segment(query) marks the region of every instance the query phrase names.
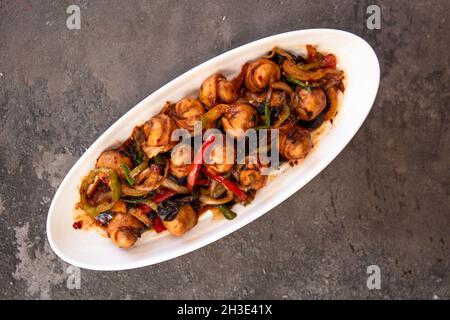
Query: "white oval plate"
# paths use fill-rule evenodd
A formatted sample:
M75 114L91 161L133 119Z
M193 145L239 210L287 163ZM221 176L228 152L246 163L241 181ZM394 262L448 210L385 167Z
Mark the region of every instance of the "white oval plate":
M329 29L312 29L284 33L259 40L229 51L194 68L164 86L149 96L129 111L100 136L76 163L64 179L56 193L50 207L47 222L47 232L49 243L56 254L68 263L84 268L98 270L121 270L147 266L180 256L213 242L227 235L251 222L276 206L300 189L327 166L343 149L356 133L369 113L377 93L380 73L378 60L374 52L367 42L357 36L347 32ZM95 166L96 159L103 150L119 140L123 141L129 136L134 126L139 125L160 111L166 101L176 101L185 96L195 94L204 79L214 73L221 71L227 76L236 76L245 62L252 60L266 53L275 46L294 52L303 52L306 44L318 45L318 50L335 54L338 59L338 65L346 74L346 90L337 116L332 127L302 163L278 176L270 182L270 186L259 191L254 201L246 207L236 206L237 217L233 220L211 220L207 215L203 216L196 227L178 239L167 232L159 234L152 232L146 232L133 248L126 250L117 248L109 239L101 237L94 231L85 232L72 229L73 209L78 199L78 186L83 176Z

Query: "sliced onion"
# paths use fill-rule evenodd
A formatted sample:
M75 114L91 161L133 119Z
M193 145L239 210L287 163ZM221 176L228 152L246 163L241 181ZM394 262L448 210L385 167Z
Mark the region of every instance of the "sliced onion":
M130 175L132 178L136 178L140 173L148 167L148 161L145 161L143 162L137 166L132 170L131 169Z
M328 74L332 74L341 73L338 70L330 68L325 68L319 69L315 71L306 71L304 70L292 60L285 60L282 65L282 68L285 74L296 80L305 81L315 81L319 80Z
M289 95L291 99L293 95L293 92L291 88L287 83L283 82L275 82L271 84L271 88L274 89L281 90L287 92Z
M128 210L129 215L130 214L140 221L148 227L150 227L152 222L150 218L145 214L144 213L141 209L137 208L132 208Z
M226 191L226 189L223 184L220 183L215 180L212 179L212 181L210 187L210 196L217 199L218 198L223 195ZM215 182L214 187L213 185L214 181ZM213 187L211 187L212 185Z
M164 176L165 179L168 175L170 166L170 161L167 157L165 160Z
M98 175L96 175L93 182L89 185L86 191L86 195L89 197L90 197L94 194L98 187L101 181L101 180Z
M273 124L273 128L278 128L289 118L290 114L290 109L288 105L286 103L283 107L283 109L274 125Z
M106 201L111 202L113 197L113 193L110 191L109 191L105 193L101 193L97 198L96 201L97 203L101 203Z
M269 54L263 56L263 58L270 59L274 57L276 53L288 59L292 60L293 58L293 56L287 52L277 47L274 47Z
M337 113L338 105L338 95L336 89L333 87L331 87L326 90L326 92L327 96L330 102L330 106L328 111L326 112L325 116L325 120L329 120L335 117Z
M133 188L126 184L122 184L121 189L123 194L127 196L138 197L146 195L150 190L148 191L140 189Z
M166 178L163 178L160 185L168 189L177 192L175 193L185 194L189 193L189 191L186 187L179 185L170 179Z
M234 196L234 195L231 191L227 190L227 194L226 197L218 199L205 195L201 195L200 194L199 199L202 204L211 205L219 205L227 203L233 200Z

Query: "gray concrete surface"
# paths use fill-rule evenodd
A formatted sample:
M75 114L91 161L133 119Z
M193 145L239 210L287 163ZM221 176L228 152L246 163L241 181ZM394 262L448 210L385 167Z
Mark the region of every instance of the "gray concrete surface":
M18 1L0 1L0 254L0 298L138 299L143 298L265 298L286 299L345 298L450 298L449 255L450 238L449 163L450 150L449 117L450 92L449 43L450 3L446 0L422 1L375 1L382 9L382 30L366 29L366 3L362 1L194 1ZM330 166L299 192L260 219L220 241L185 256L153 266L130 271L102 273L81 269L81 289L68 290L67 266L50 249L46 240L45 223L49 204L62 178L87 147L118 118L143 98L183 72L223 52L259 38L287 31L313 27L327 27L347 30L363 37L375 48L381 64L382 76L378 98L366 122L353 140ZM69 3L81 6L81 30L69 31L65 25ZM381 290L368 290L366 268L374 264L381 268Z

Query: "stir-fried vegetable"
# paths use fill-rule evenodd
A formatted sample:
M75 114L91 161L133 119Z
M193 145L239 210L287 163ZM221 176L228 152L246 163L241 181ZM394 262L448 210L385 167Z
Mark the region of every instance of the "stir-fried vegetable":
M90 215L94 217L100 213L111 209L120 198L121 194L120 182L115 171L111 169L96 169L91 171L84 179L80 187L80 200L81 208ZM104 192L98 190L101 184L107 185L108 190Z
M265 125L256 127L259 129L266 129L270 127L270 121L271 123L270 114L270 105L271 91L269 88L269 91L266 97L264 104L264 109Z
M143 161L145 162L142 162L138 165L132 170L130 172L130 177L134 179L135 177L145 169L148 167L148 161Z
M170 179L166 178L164 178L161 183L161 187L162 186L173 191L177 193L184 194L191 192L185 187L178 184Z
M226 191L226 196L222 198L216 198L211 196L205 195L200 195L199 199L202 204L209 205L219 205L227 203L233 200L233 194L231 191L227 190Z
M123 198L123 200L125 203L136 204L144 203L149 200L151 199L154 194L155 193L151 192L146 196L140 197L127 198Z
M241 201L243 201L247 200L247 194L240 189L235 183L227 179L220 175L212 173L205 168L202 168L202 172L207 176L221 183L228 189L234 193Z
M218 207L221 212L226 219L231 220L235 218L237 216L236 213L226 206L222 205L218 206Z
M274 123L273 128L278 128L289 118L290 114L290 109L288 105L286 104L282 106L282 111L279 115L278 120Z
M164 190L164 191L160 193L155 195L152 199L153 202L157 204L158 204L171 197L176 194L174 191L168 190Z
M191 167L191 170L188 176L187 181L187 186L188 190L192 192L193 188L196 183L203 162L203 158L205 153L207 149L215 140L215 136L211 134L205 141L197 152L194 158L194 161Z
M286 80L292 83L303 87L309 89L311 88L311 85L308 83L304 82L300 80L295 79L289 76L286 76Z
M323 78L325 75L337 73L336 69L332 68L322 68L312 71L303 70L301 66L297 65L295 62L288 60L284 60L282 67L284 72L292 79L303 81L317 81Z
M132 203L139 203L139 207L148 217L152 211L158 211L158 204L159 204L176 194L176 193L170 190L164 190L162 193L154 195L151 199L148 197L137 202L135 199ZM162 232L166 229L158 215L152 215L152 222L154 230L158 233Z
M154 230L158 233L160 233L166 230L166 228L160 218L156 215L155 215L152 217L153 225Z
M333 118L336 116L338 107L338 97L336 89L333 86L326 91L329 101L330 106L329 109L325 115L325 120L328 120Z
M134 179L130 172L130 169L127 164L123 163L122 165L121 163L121 168L126 179L129 185L133 186L135 181Z

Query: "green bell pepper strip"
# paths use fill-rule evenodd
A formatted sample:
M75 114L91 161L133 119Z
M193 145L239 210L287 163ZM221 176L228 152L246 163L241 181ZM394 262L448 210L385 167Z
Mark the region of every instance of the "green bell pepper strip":
M292 78L286 75L285 77L287 81L300 86L306 89L311 90L316 87L320 87L320 85L319 83L315 83L303 82L303 81Z
M154 191L150 191L147 195L140 197L128 198L126 197L121 199L124 201L124 202L134 204L138 204L143 203L151 199L154 194Z
M105 211L110 210L114 205L120 198L121 194L121 185L116 173L114 170L102 168L100 169L91 170L88 175L84 178L80 187L80 199L81 207L85 212L94 217L98 214ZM95 206L91 206L88 202L88 198L86 192L89 186L95 181L95 177L99 174L104 174L108 175L109 179L108 185L111 191L112 195L112 201L107 203L101 203Z
M270 127L271 120L270 117L270 104L271 92L269 89L269 92L266 97L266 99L264 105L264 109L265 125L255 127L257 128L255 129L266 129Z
M235 218L237 216L236 213L226 206L224 205L219 205L218 207L221 212L226 219L231 220Z
M131 174L130 169L127 164L123 163L119 165L120 166L125 177L125 178L130 186L133 186L135 181L132 175Z
M300 86L307 89L310 89L310 86L306 83L302 81L295 79L292 78L288 76L285 76L287 81Z
M144 161L138 165L130 171L130 175L133 179L141 172L148 167L148 161Z

